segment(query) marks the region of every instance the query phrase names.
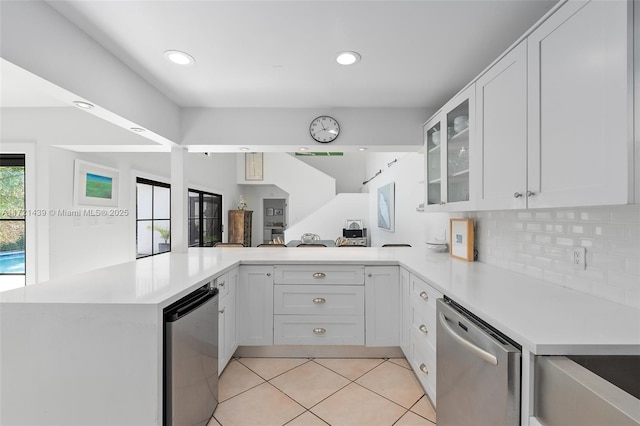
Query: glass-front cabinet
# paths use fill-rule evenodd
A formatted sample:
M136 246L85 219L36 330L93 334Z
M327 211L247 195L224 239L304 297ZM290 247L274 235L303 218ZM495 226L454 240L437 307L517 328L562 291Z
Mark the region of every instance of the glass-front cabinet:
M470 176L470 152L473 148L473 128L475 104L475 86L472 85L451 100L429 121L424 126L425 162L425 210L458 210L467 208L470 202L471 181Z

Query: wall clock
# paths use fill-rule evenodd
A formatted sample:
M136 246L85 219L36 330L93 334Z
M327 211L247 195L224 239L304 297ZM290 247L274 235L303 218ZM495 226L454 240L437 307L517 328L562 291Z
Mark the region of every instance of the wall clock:
M329 143L335 140L338 136L340 131L340 127L338 123L334 118L327 116L319 116L312 121L309 128L310 134L315 141L322 143Z

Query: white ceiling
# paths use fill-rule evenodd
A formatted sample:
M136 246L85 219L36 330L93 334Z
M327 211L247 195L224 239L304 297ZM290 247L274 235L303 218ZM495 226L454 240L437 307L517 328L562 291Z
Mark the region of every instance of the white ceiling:
M404 107L437 108L486 67L555 4L557 0L339 1L271 0L253 1L176 0L170 1L50 1L51 6L64 15L153 85L182 107L290 107L313 108L340 107ZM183 50L194 56L197 63L188 67L179 67L166 61L162 53L169 49ZM343 50L356 50L362 55L362 62L350 67L339 66L334 62L335 53Z

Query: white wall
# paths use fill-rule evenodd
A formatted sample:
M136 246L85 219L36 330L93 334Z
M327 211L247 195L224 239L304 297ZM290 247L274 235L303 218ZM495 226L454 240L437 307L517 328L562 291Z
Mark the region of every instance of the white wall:
M335 179L285 153L267 152L263 155L264 163L264 176L262 181L245 181L245 155L240 153L237 157L237 183L244 185L275 185L289 194L288 217L287 222L292 225L303 219L330 200L335 196Z
M293 157L323 172L336 179L336 193L356 193L361 192L363 184L361 183L365 180L366 160L366 154L359 152L344 152L342 156L295 156Z
M342 231L346 224L346 219L362 219L364 228L369 228L369 194L363 193L344 193L336 195L332 200L300 222L285 231L285 238L286 242L299 239L304 233L313 233L318 235L325 240L334 240L338 237L342 236Z
M417 150L422 144L422 125L430 111L416 108L330 108L326 109L284 108L183 108L182 112L183 144L190 145L216 145L247 146L259 152L259 146L276 145L289 148L285 152L295 152L302 146L314 147L324 151L340 151L343 147L374 146L398 146L399 151ZM341 125L341 135L331 144L321 144L314 141L309 134L309 126L312 120L321 115L332 115Z
M368 231L372 246L380 246L386 243L406 243L416 247L423 247L427 240L436 237L441 237L444 230L448 225L448 214L429 214L428 220L425 213L416 211L417 206L424 201L424 175L423 154L417 153L368 153L367 158L366 180L372 178L378 170L383 172L366 184L363 190L371 194L369 201L369 213L370 225ZM391 232L377 227L377 189L391 182L395 182L395 230ZM388 166L395 159L399 160Z

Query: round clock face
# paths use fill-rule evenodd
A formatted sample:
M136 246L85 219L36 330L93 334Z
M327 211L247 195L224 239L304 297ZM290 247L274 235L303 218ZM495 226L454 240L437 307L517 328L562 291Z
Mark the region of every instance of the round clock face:
M327 116L320 116L312 121L309 129L310 133L314 140L321 143L328 143L334 141L338 137L340 130L339 124L334 118Z

